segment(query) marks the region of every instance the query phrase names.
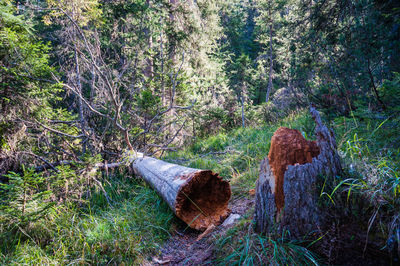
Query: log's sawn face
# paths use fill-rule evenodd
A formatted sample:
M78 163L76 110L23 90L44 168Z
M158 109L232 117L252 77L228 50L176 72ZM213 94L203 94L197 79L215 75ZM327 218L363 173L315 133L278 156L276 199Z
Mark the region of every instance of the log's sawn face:
M206 230L209 226L218 225L223 222L230 212L228 208L228 203L231 196L231 191L229 183L221 178L219 175L209 170L201 170L180 176L178 178L187 180L180 188L177 195L175 205L176 215L189 225L191 227L198 230Z
M271 140L271 147L268 156L270 166L274 176L274 180L269 180L270 186L274 194L277 213L277 219L279 219L281 211L284 207L285 203L284 188L284 175L289 165L293 165L311 163L313 158L319 155L320 151L315 141L307 141L298 130L280 127L274 134Z

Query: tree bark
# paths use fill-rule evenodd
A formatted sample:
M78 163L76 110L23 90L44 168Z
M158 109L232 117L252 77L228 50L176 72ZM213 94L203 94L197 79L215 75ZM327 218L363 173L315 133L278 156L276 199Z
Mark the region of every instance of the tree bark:
M374 92L376 98L378 102L385 111L386 107L384 103L381 99L378 92L377 88L375 84L374 79L370 65L370 61L368 58L367 61L368 74L370 78L371 85Z
M151 54L147 56L147 57L145 60L145 64L144 75L148 78L153 78L154 74L153 59L153 55ZM153 41L151 29L150 27L146 27L144 30L144 32L148 41L148 47L149 51L151 51L153 46ZM152 8L150 0L146 0L146 4L147 8ZM147 17L146 17L146 19L151 19Z
M244 105L244 95L243 97L244 92L242 90L240 98L241 104L241 113L242 123L242 127L245 128L245 120Z
M270 7L269 10L269 15L270 23L269 27L270 33L270 38L269 55L270 61L269 78L268 85L266 95L266 103L268 103L271 90L272 90L273 82L272 84L273 67L274 63L273 56L273 49L272 45L273 35L273 26L272 22L271 11L272 7Z
M82 137L82 154L86 154L86 138L87 138L85 130L86 130L86 123L83 110L83 105L82 98L78 97L78 101L79 115L81 129ZM75 62L76 80L76 84L79 95L83 95L82 92L81 76L79 66L78 54L77 50L76 43L74 43L74 54Z
M256 188L255 211L255 230L260 233L267 233L277 229L280 233L285 230L289 231L291 236L298 237L305 235L313 231L318 231L321 223L321 212L317 205L319 196L317 182L317 176L334 176L340 174L342 170L339 157L336 150L336 142L333 133L323 124L319 115L315 108L311 107L310 112L316 124L315 132L317 137L317 142L306 141L297 130L281 128L277 130L271 140L271 149L268 156L261 162L260 173ZM280 132L287 132L289 136L279 135ZM287 143L289 138L294 143Z
M228 203L231 193L229 182L225 181L215 173L210 170L201 170L182 166L162 161L154 158L148 157L138 153L138 157L134 159L131 165L135 172L145 180L149 185L153 187L169 206L175 214L192 228L203 231L207 229L209 226L218 225L229 215Z

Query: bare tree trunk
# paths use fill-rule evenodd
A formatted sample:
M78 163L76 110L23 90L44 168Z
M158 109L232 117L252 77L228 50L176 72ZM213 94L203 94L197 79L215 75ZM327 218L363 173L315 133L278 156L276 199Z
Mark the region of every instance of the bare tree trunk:
M174 36L170 36L169 41L170 46L169 49L169 57L172 62L173 65L175 65L176 44L176 40L172 38L174 38ZM175 10L177 6L177 1L179 0L169 0L170 7L169 18L171 25L174 25L176 19L175 14Z
M167 122L169 125L168 127L169 135L173 135L173 131L175 130L175 126L172 122L174 119L175 113L174 109L170 108L174 105L174 92L175 86L173 83L173 85L169 87L169 92L170 110L167 114ZM176 64L176 50L177 46L175 37L173 34L168 36L169 49L168 52L169 60L171 61L172 65L172 69L174 69ZM177 7L177 4L178 0L169 0L170 7L169 14L169 21L171 25L175 25L176 20L175 11ZM174 81L171 82L174 83Z
M162 89L161 90L162 106L166 106L165 88L164 75L164 58L163 41L163 36L161 31L160 36L160 48L161 66L161 85Z
M310 111L316 123L315 133L318 141L306 141L297 130L282 128L277 130L271 140L271 148L268 157L263 160L260 167L260 176L256 187L255 214L254 218L256 232L267 233L276 229L280 232L287 230L295 237L305 235L315 230L319 230L321 219L321 213L317 205L319 196L317 182L318 175L329 176L334 176L341 173L341 166L339 157L336 150L336 142L333 133L323 124L317 111L312 106Z
M82 98L78 96L78 100L79 116L81 129L82 137L82 154L86 153L86 139L87 137L85 133L86 124L84 116ZM74 43L74 51L76 79L77 89L79 94L82 95L82 88L80 71L79 66L78 53L76 45L76 43Z
M273 54L272 42L273 36L273 27L271 15L271 8L273 7L270 7L269 10L269 15L270 23L269 27L270 33L270 38L269 55L270 61L269 78L268 85L266 95L266 104L269 100L270 92L271 92L273 84L272 82L273 68L274 63Z
M151 53L146 59L146 65L145 69L144 74L147 78L153 78L154 69L153 68L153 59ZM151 31L151 29L147 27L146 27L144 31L145 31L145 34L148 40L148 48L150 52L152 50L153 42ZM146 0L146 4L149 9L151 7L151 3L150 0Z
M242 90L240 98L241 102L241 111L242 123L242 127L245 128L245 120L244 105L244 98L243 94L244 94Z
M367 59L367 64L368 74L370 78L371 85L374 92L376 98L378 102L384 110L386 107L384 103L381 99L378 92L377 88L375 84L374 79L370 65L370 61L371 60Z
M154 74L153 60L153 56L150 54L151 55L147 58L146 76L149 78L153 78ZM148 42L149 51L152 51L153 43L153 39L151 35L151 33L148 34L150 34Z
M142 154L138 153L138 157L132 161L132 167L136 174L140 175L146 182L156 190L177 216L185 222L192 228L199 230L204 230L211 226L219 225L229 214L228 204L231 194L229 182L225 181L210 170L200 170L169 163L146 156Z

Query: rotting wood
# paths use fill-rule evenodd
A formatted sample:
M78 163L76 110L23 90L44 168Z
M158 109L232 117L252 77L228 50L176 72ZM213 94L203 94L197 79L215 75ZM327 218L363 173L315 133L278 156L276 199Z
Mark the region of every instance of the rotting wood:
M229 183L221 178L218 174L214 173L210 170L201 170L182 166L166 162L138 153L136 158L132 161L132 169L156 190L177 216L192 228L203 231L213 225L218 225L222 223L229 214L228 203L231 195L231 191Z
M318 175L327 176L334 176L340 174L341 170L340 160L336 150L336 142L333 133L322 122L318 112L315 108L311 107L310 112L316 124L315 132L317 141L307 141L297 130L282 128L277 130L271 140L271 148L268 156L261 162L259 179L256 188L255 211L255 231L262 233L268 233L275 229L279 231L288 230L292 236L302 236L319 229L321 220L321 213L317 206L318 197L317 180Z

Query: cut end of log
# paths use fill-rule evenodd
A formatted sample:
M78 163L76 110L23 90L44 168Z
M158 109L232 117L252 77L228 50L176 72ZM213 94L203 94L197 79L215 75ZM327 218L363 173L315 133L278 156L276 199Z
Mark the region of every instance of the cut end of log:
M290 164L291 165L311 163L313 158L318 156L320 153L319 147L315 141L307 141L298 130L280 127L274 134L271 140L271 148L268 157L271 169L275 178L271 187L274 190L276 207L278 214L284 206L284 193L283 189L285 172Z
M203 231L213 225L218 225L222 223L229 214L228 203L231 196L231 191L229 183L216 174L209 170L200 170L189 174L178 177L178 178L187 180L180 188L176 199L176 203L175 207L177 216L185 222L192 228Z

